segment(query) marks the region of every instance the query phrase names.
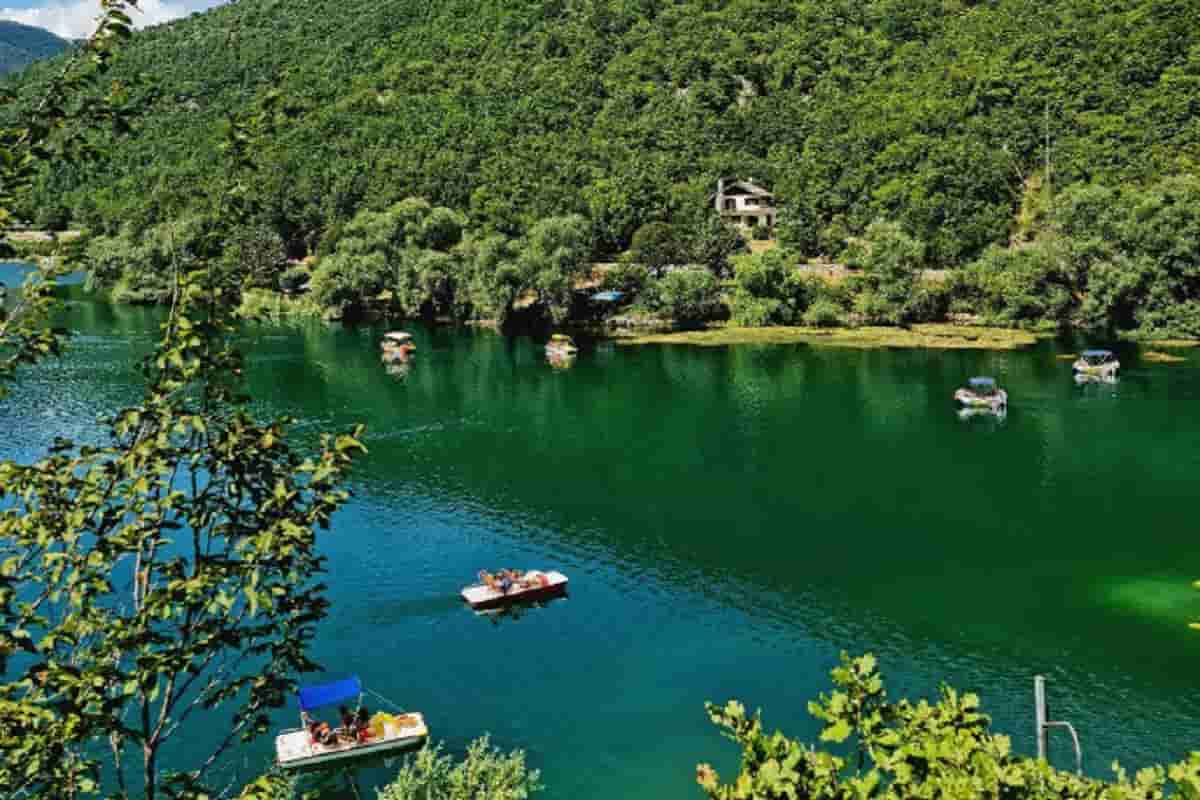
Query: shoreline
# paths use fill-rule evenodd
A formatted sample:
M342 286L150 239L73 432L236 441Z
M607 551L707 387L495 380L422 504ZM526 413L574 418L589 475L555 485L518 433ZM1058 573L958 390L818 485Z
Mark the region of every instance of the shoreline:
M984 350L1011 351L1033 346L1041 338L1037 334L1017 329L932 323L907 328L872 326L849 328L817 328L776 326L755 328L723 327L697 330L612 336L615 342L624 345L666 344L711 347L752 344L773 345L801 344L858 349Z
M902 349L1015 351L1030 347L1054 334L1004 327L955 323L921 323L907 327L871 326L823 328L794 326L739 327L722 322L697 329L677 330L668 319L638 316L628 317L618 316L615 320L566 323L560 329L610 341L621 346L658 345L686 345L702 347L722 347L738 345L799 345L853 349ZM325 324L355 325L301 308L300 298L270 291L257 290L259 310L265 310L264 305L273 307L262 321L276 321L299 317L322 320ZM1142 348L1188 349L1200 347L1200 340L1173 338L1151 339L1118 334L1116 338ZM488 330L504 335L495 320L460 320L438 319L436 323ZM17 257L5 262L14 265L53 261L53 257ZM1186 359L1164 353L1152 353L1149 360L1161 363L1179 363ZM368 323L389 319L385 313L363 320ZM96 301L120 305L116 301L96 298Z

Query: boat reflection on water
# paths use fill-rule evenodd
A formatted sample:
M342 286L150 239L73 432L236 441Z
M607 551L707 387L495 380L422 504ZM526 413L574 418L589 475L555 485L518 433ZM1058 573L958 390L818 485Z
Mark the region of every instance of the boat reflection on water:
M548 350L546 354L547 363L553 368L563 370L568 369L573 366L576 360L576 356L574 353L552 352Z
M1080 372L1075 372L1073 378L1075 383L1080 386L1089 385L1116 385L1120 382L1116 373L1104 374Z
M959 419L963 421L967 421L977 419L987 419L994 420L999 423L1005 421L1007 417L1007 406L1003 406L998 408L976 407L967 407L958 409L956 413Z
M411 371L411 363L409 360L385 361L385 370L388 375L398 380L405 380Z
M516 622L522 619L532 610L541 609L568 599L568 594L565 590L557 595L539 600L512 603L502 607L489 609L473 610L474 615L481 619L485 619L495 625L499 625L504 622Z

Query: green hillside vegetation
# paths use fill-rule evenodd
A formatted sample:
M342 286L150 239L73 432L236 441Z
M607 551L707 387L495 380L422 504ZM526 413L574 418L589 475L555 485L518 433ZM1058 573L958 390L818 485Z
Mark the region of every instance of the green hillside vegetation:
M71 42L43 29L7 20L0 20L0 74L20 70L37 60L49 58L56 55L69 47Z
M748 323L907 323L969 312L995 322L1095 325L1182 336L1200 336L1200 255L1189 232L1200 225L1200 187L1194 175L1200 149L1200 36L1192 4L1179 0L931 1L697 0L245 0L136 35L116 65L137 130L97 168L48 170L25 213L48 222L74 223L137 248L161 238L162 225L211 225L212 177L224 117L251 106L270 88L282 97L278 126L252 187L266 209L258 223L291 258L352 252L338 240L412 197L461 227L461 241L422 263L436 274L398 288L412 244L375 251L382 268L360 286L370 297L337 292L338 303L361 303L393 290L402 311L436 307L471 315L504 316L511 298L533 291L549 318L563 318L563 290L546 285L627 249L640 228L658 224L681 261L702 262L713 235L707 198L720 176L749 176L773 188L783 205L780 234L786 263L821 256L863 265L862 278L836 291L793 283L717 288L695 276L645 294L644 304L670 310L682 293L721 291L727 303L687 302L688 309ZM537 225L585 224L585 254L572 233L571 264L513 266ZM933 289L914 276L927 267L964 268ZM727 250L707 264L728 280ZM446 294L474 286L471 298Z

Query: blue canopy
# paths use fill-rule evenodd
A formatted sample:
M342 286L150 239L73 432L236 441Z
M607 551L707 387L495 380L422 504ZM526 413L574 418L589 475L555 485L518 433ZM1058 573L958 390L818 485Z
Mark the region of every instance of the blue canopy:
M1104 349L1090 349L1088 350L1084 350L1081 355L1085 358L1101 358L1110 357L1113 355L1112 351Z
M973 388L993 388L997 385L995 379L990 377L973 377L969 379L968 384Z
M591 300L598 302L618 302L624 297L624 293L619 291L605 291L593 294Z
M300 687L298 694L298 701L301 711L308 711L318 708L343 703L350 700L356 700L362 693L362 685L360 680L356 675L346 679L326 684L310 687Z

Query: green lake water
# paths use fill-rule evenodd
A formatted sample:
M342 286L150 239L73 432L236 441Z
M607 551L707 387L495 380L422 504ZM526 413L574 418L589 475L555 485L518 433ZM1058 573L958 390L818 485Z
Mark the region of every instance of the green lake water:
M877 653L893 695L929 695L941 681L979 693L997 725L1022 753L1032 751L1032 675L1047 674L1053 714L1080 730L1088 772L1104 776L1114 758L1133 768L1180 757L1200 743L1200 636L1185 627L1200 615L1196 480L1200 468L1200 353L1177 365L1144 364L1135 348L1120 349L1125 372L1117 386L1075 386L1056 342L1017 353L846 350L791 346L704 348L587 344L571 369L553 370L535 341L472 330L412 326L420 352L406 375L390 375L378 360L379 327L335 328L314 324L247 329L248 385L262 413L294 415L300 436L365 421L370 452L358 472L356 496L324 539L332 608L314 649L333 677L356 672L370 688L426 715L434 736L455 751L485 731L501 746L525 748L554 798L695 798L694 764L708 760L732 778L738 753L707 722L702 703L737 698L764 711L767 724L813 741L819 728L804 706L823 689L840 650ZM93 437L93 419L137 395L136 355L150 347L159 313L83 302L66 312L74 336L67 358L29 371L0 411L0 456L32 459L54 436ZM571 577L570 597L500 623L473 615L456 596L481 567L504 566L559 568ZM1010 393L1007 419L959 420L949 398L962 379L994 373ZM252 776L271 759L267 738L238 754L229 770ZM175 754L200 747L206 731L175 744ZM359 776L364 787L387 778L379 767ZM14 286L16 269L0 267L0 278ZM1059 746L1055 763L1069 766L1068 747Z

